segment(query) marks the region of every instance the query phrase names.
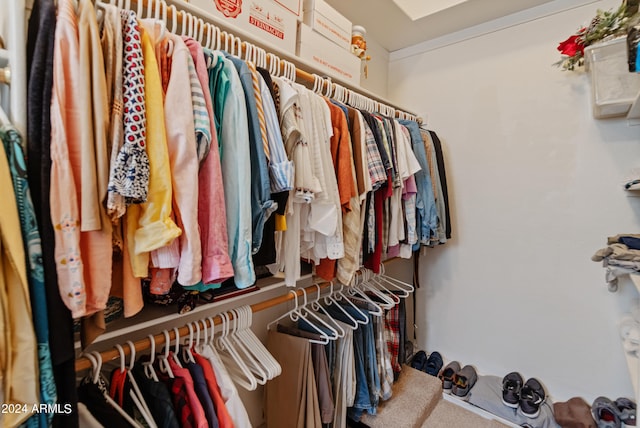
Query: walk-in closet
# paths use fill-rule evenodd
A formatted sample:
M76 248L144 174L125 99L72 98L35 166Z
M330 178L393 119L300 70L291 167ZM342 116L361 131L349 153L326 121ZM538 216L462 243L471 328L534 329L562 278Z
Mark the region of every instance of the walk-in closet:
M354 427L497 428L635 427L640 380L640 17L636 0L419 1L401 0L2 0L0 15L0 415L0 427L341 428Z

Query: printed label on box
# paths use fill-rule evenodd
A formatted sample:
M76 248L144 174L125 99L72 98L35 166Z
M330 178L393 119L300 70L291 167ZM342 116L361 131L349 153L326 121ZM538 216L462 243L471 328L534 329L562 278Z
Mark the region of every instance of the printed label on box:
M226 17L232 18L236 18L241 12L242 4L242 0L213 0L217 10L221 12Z
M351 80L354 79L354 75L351 73L327 61L326 60L315 55L312 56L312 57L314 61L330 69L340 75L346 78Z
M280 39L284 39L284 26L282 18L273 14L265 13L264 8L256 3L252 3L250 12L249 21L250 24Z

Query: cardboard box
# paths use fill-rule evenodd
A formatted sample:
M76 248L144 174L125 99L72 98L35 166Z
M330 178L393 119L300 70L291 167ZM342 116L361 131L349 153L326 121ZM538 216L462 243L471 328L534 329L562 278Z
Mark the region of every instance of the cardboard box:
M279 4L296 16L297 19L301 21L303 13L302 0L275 0L275 2Z
M586 66L591 76L591 86L593 114L595 118L603 118L625 116L638 95L640 88L640 75L629 72L627 57L627 49L626 36L608 41L594 44L587 47L584 52Z
M352 23L323 0L304 0L303 22L310 27L345 50L351 50L351 39Z
M354 55L349 51L337 49L334 43L330 41L303 23L299 23L297 56L312 63L319 69L325 71L328 75L332 77L354 85L359 86L360 80L361 60Z
M222 26L228 26L230 32L234 33L233 28L239 28L252 34L258 39L266 41L294 55L296 51L297 23L296 16L279 4L272 0L187 0L187 2L219 18Z

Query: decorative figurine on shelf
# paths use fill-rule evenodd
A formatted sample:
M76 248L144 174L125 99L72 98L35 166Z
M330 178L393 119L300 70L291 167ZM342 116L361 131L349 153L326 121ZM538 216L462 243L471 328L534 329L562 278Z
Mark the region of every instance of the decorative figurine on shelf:
M361 26L355 25L352 29L351 49L352 53L365 62L364 71L365 78L369 77L368 76L368 62L372 58L366 54L367 45L364 37L366 33L365 28Z

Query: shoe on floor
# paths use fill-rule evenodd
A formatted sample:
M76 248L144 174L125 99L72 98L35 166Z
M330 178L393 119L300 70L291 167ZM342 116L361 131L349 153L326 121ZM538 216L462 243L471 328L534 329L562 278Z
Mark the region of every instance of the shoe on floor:
M459 397L464 397L468 394L470 390L475 384L477 380L477 374L475 369L471 365L466 365L459 371L455 374L453 379L452 394L453 394Z
M453 386L453 382L454 376L461 368L460 364L456 361L452 361L443 369L439 376L442 382L443 392L450 394Z
M636 426L636 410L637 408L636 403L627 398L621 397L614 401L615 406L619 409L619 417L622 423L628 426Z
M441 355L437 352L432 352L427 360L426 364L423 369L426 373L432 376L437 377L443 365L443 360Z
M502 383L503 388L502 393L502 398L503 404L509 407L514 408L518 408L520 399L520 392L523 386L524 380L522 376L517 372L511 372L504 377Z
M619 413L620 412L616 404L606 397L601 396L595 399L591 408L592 414L599 428L621 428L622 424Z
M535 418L539 416L540 412L540 407L547 397L543 386L536 378L531 378L525 382L525 383L520 391L519 407L522 414L529 418Z
M422 371L427 361L427 355L425 351L421 350L420 349L413 357L410 364L414 369Z

